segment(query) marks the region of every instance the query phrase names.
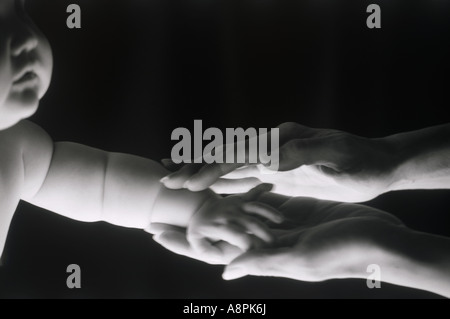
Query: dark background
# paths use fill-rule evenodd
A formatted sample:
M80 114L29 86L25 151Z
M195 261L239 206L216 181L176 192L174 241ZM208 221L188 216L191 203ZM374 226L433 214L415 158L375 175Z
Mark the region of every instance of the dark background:
M297 0L293 1L201 0L131 0L34 0L27 3L30 14L49 39L54 52L54 74L52 84L33 120L47 130L56 141L69 140L111 151L130 153L158 160L169 157L173 143L170 139L171 131L182 126L193 130L193 119L202 119L204 127L274 127L282 122L294 121L308 126L334 128L369 137L376 137L448 122L450 4L443 1L375 1ZM222 266L212 266L170 253L153 242L146 232L116 227L105 223L83 223L70 220L22 202L12 223L0 271L0 297L9 298L435 298L434 294L382 283L382 289L368 289L364 280L336 280L320 283L306 283L286 279L250 277L230 282L221 280ZM386 194L368 203L398 215L409 226L415 229L450 236L449 191L410 191ZM366 27L366 8L371 3L380 4L382 11L382 30L371 30ZM66 28L66 8L71 3L80 4L82 12L82 30ZM66 266L73 263L81 266L82 289L71 290L66 287Z

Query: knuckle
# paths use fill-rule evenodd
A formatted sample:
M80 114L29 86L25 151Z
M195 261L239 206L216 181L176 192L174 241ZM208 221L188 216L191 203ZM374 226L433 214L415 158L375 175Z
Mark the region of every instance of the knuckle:
M253 200L248 200L250 201L245 202L243 205L244 208L249 209L255 208L255 206L258 206L258 202L257 202Z
M241 239L241 244L243 249L245 250L249 250L252 246L252 239L251 241L250 235L243 235Z
M225 218L219 222L216 223L214 227L216 229L222 232L233 232L233 230L236 224L235 223L235 218L233 215L233 218Z
M290 157L294 155L300 151L304 147L305 143L305 141L298 139L294 139L296 140L292 140L285 144L285 148L287 152Z
M335 145L341 149L346 151L351 150L355 143L355 136L352 135L348 133L343 133L338 135L337 135L334 140Z

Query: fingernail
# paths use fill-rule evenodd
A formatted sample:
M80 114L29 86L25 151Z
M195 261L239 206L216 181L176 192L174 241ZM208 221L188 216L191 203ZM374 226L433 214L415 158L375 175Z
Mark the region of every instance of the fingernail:
M183 184L183 188L190 189L190 188L192 185L189 179L188 181L187 181Z
M277 222L280 223L281 223L285 220L284 217L280 216L277 216Z
M239 278L245 276L246 274L243 268L241 267L227 267L222 275L223 279L227 280L231 280Z
M161 234L156 234L152 236L152 239L157 242L159 241Z
M272 235L268 241L267 243L269 244L269 245L274 243L276 240L275 234L274 236L272 233Z
M160 182L164 184L165 182L169 180L169 176L168 178L167 176L162 178L161 177Z

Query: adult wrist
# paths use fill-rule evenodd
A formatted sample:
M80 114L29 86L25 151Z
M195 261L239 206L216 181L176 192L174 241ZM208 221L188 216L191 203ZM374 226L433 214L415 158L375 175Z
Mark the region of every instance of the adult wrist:
M388 136L386 137L369 139L372 144L375 151L376 150L377 154L374 158L370 158L367 160L372 162L373 167L371 170L373 180L378 180L379 190L380 194L393 190L401 178L399 169L406 160L406 155L403 151L403 144L400 138L392 136Z
M409 187L407 186L412 183L410 173L411 169L408 167L411 165L410 160L413 156L415 146L409 140L406 133L405 133L388 136L381 139L386 144L390 154L390 169L388 175L387 191L401 190Z

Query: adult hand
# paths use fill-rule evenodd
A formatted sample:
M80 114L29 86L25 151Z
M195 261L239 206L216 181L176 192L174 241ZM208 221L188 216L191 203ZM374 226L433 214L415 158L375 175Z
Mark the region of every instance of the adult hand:
M294 198L287 201L279 208L285 215L287 222L277 230L278 242L275 247L248 251L235 259L224 269L223 278L229 280L249 275L282 277L305 281L319 281L342 278L368 278L367 266L375 264L380 267L381 281L428 291L450 297L450 259L447 252L450 247L450 239L443 237L417 232L406 227L394 216L379 210L360 205L322 201L309 198Z
M361 276L365 272L367 265L379 262L379 259L371 259L382 244L389 246L393 232L400 227L404 227L396 217L382 211L361 205L318 200L310 198L293 198L287 200L281 205L280 209L285 217L285 222L279 226L274 226L273 231L278 240L274 247L249 251L239 256L228 265L223 275L225 279L233 279L247 275L272 276L285 277L305 281L320 281L332 278L344 278L354 275L353 271L359 271Z
M374 139L364 138L341 131L328 129L314 129L294 123L286 123L279 126L280 145L279 154L279 171L268 175L268 169L261 164L225 164L216 163L204 165L190 164L183 166L180 170L165 177L162 182L167 188L187 188L193 191L198 191L211 187L215 192L227 194L246 191L260 183L270 183L274 185L273 192L289 196L305 196L347 202L360 202L369 200L389 190L398 161L389 139L384 138ZM170 160L162 162L167 166L171 166Z

